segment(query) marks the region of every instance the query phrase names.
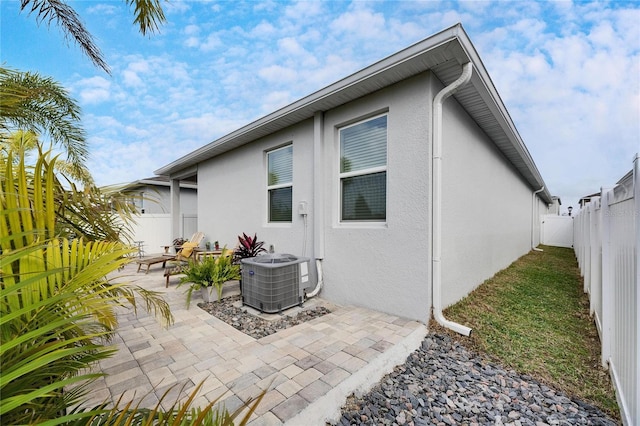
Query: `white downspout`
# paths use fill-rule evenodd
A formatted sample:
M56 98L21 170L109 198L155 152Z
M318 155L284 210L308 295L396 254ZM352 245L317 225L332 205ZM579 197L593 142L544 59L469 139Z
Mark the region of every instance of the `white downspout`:
M442 312L442 279L441 262L442 240L442 220L441 216L442 202L441 186L442 174L441 166L442 160L442 106L444 101L461 87L467 84L470 80L473 68L470 61L463 65L462 73L458 79L441 90L435 97L433 103L433 139L432 162L432 207L433 211L432 236L432 279L433 291L432 295L433 313L435 320L441 325L465 336L469 336L472 330L468 327L446 319Z
M313 200L313 216L314 214L313 228L314 255L317 273L317 283L314 289L309 293L305 293L305 299L313 297L319 293L323 286L323 279L322 260L324 257L324 156L323 148L324 132L324 112L316 112L314 116L314 161L313 165L314 169L313 176L314 193Z
M539 251L542 252L543 250L539 248L535 247L535 240L534 236L535 230L535 224L536 216L535 218L536 195L544 190L545 186L543 186L538 190L533 192L532 197L532 211L531 234L531 249L535 251Z

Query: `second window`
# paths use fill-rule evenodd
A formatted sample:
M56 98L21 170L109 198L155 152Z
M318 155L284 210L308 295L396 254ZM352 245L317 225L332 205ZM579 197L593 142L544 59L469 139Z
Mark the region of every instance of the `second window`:
M382 222L386 221L387 127L387 115L383 115L339 129L340 131L340 175L341 221Z
M293 159L292 155L293 151L292 144L284 147L267 152L267 167L268 171L267 181L268 203L268 222L292 222L292 169Z

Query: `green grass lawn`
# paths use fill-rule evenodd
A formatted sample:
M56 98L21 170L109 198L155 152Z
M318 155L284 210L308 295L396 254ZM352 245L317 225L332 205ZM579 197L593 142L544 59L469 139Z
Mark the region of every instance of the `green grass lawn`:
M566 393L597 406L615 419L619 419L619 412L608 372L604 371L600 364L600 344L595 324L589 313L589 303L572 249L542 246L543 252L533 251L524 256L480 286L466 298L445 310L445 316L449 319L471 327L473 331L470 339L455 335L472 349L503 365L533 377Z

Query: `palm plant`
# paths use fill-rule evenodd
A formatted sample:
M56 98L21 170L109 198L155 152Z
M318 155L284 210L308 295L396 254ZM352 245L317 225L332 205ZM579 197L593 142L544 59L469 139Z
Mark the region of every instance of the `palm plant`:
M114 308L126 301L136 307L136 294L142 298L147 309L153 311L168 325L173 319L168 306L158 293L121 283L114 283L106 277L128 261L125 256L133 252L132 248L118 241L86 241L81 238L70 240L65 233L66 227L61 227L59 211L70 207L70 198L60 194L64 190L53 171L55 160L47 161L47 156L41 156L31 171L26 165L22 156L16 165L13 160L13 152L0 156L0 276L2 283L0 290L0 362L2 374L0 385L1 404L0 417L9 424L21 424L55 417L82 397L83 386L67 392L62 391L72 384L93 379L95 375L81 372L89 365L112 354L114 350L100 343L110 338L117 324Z
M13 161L13 154L10 150L6 155L0 153L0 290L0 414L3 424L91 424L95 425L156 424L180 424L231 425L242 410L247 410L239 424L246 424L265 392L232 414L221 408L212 408L215 401L202 410L191 405L200 387L194 390L187 401L168 410L142 409L129 403L121 407L121 400L115 407L71 408L81 406L87 392L87 385L101 375L87 369L93 364L112 355L116 349L107 345L117 324L114 308L127 302L136 308L136 295L140 296L147 310L153 311L168 324L173 320L168 306L157 293L123 283L116 283L106 277L128 261L125 256L133 252L132 248L118 241L86 241L82 238L68 239L60 225L59 200L69 203L74 197L60 198L61 185L54 173L55 160L41 155L33 168L27 167L22 151L17 162Z
M45 22L50 25L54 21L63 31L66 38L75 41L94 64L110 74L109 68L104 59L100 50L94 42L92 36L84 26L75 10L62 0L21 0L21 11L28 10L30 15L34 12L38 23ZM165 17L159 0L124 0L127 5L134 7L134 22L139 28L140 32L144 35L150 32L158 31L159 25L165 22Z
M51 138L52 144L63 148L67 155L68 164L67 168L71 172L70 176L82 181L88 185L93 183L85 163L88 153L84 131L80 122L80 108L64 88L51 78L43 77L36 73L22 72L0 66L0 149L6 153L9 148L21 147L30 150L43 149L37 135L46 135Z

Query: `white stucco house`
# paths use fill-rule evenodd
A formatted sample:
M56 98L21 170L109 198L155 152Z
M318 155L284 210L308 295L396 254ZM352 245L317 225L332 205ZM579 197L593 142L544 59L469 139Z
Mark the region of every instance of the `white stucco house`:
M198 229L228 246L235 246L238 233L255 233L277 252L310 257L311 286L322 276L321 296L335 303L358 305L427 323L432 314L442 322L441 309L458 301L484 281L539 244L540 215L545 214L553 199L467 34L460 23L415 44L210 143L155 171L172 182L174 221L179 213L179 181L198 176Z
M137 207L139 214L160 214L171 213L171 199L170 180L165 176L154 176L147 178L137 180L124 185L122 191L131 195L131 202ZM197 182L184 180L180 182L180 211L184 214L197 214Z
M139 214L132 225L132 239L141 251L141 255L149 255L163 253L166 245L170 245L176 236L184 236L188 237L198 230L197 215L197 183L194 178L180 181L179 186L179 206L176 210L179 227L173 228L173 216L171 212L171 191L169 178L162 176L155 176L131 182L122 186L122 191L130 195L130 202L135 205Z

